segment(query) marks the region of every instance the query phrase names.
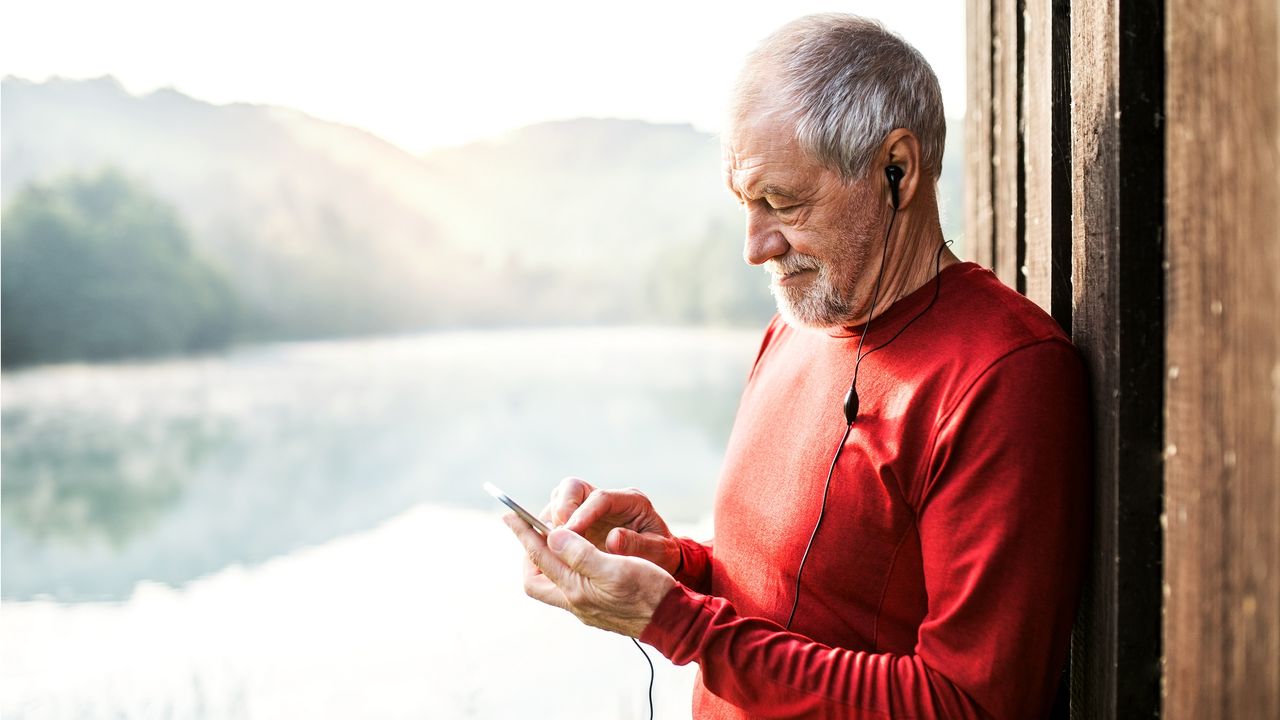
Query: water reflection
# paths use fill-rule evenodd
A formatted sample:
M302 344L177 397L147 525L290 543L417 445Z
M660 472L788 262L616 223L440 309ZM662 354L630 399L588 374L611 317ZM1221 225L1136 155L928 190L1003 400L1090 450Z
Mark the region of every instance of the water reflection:
M486 508L490 500L476 489L488 479L535 506L561 475L575 473L607 484L642 486L675 521L697 519L707 512L725 435L757 340L757 333L625 329L461 332L401 338L259 347L221 358L110 366L64 366L6 374L3 380L3 598L50 597L64 601L126 598L141 579L177 586L232 564L250 564L371 527L420 502Z
M421 505L369 531L356 533L249 568L233 566L179 589L143 582L126 602L61 604L46 600L6 604L0 622L5 651L0 657L0 714L7 719L186 718L515 718L647 718L648 667L632 645L622 637L589 629L567 615L525 598L519 586L520 549L498 518L499 513ZM675 668L658 657L655 702L658 718L688 718L694 667Z
M61 542L81 547L103 542L118 550L134 536L154 526L158 518L177 502L189 477L188 469L200 465L218 439L191 419L183 419L162 430L168 441L144 445L136 442L134 429L107 421L22 409L3 414L3 523L27 533L36 544Z
M139 364L37 368L3 376L3 611L0 615L0 714L7 718L188 717L512 717L536 705L539 717L642 717L648 666L630 644L525 598L517 581L520 550L479 483L491 479L517 498L536 506L559 477L572 472L604 484L644 486L677 528L706 517L734 407L758 341L758 333L626 329L567 329L538 331L462 332L412 337L248 348L226 357ZM687 717L692 672L658 662L658 715ZM564 677L592 678L572 693L550 692Z

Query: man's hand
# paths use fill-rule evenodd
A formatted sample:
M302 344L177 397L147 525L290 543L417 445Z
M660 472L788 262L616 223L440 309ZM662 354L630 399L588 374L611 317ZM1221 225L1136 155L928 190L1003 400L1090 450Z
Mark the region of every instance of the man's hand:
M571 612L586 624L632 637L638 638L650 621L657 606L676 583L670 574L644 559L606 554L577 534L562 528L556 529L545 539L512 512L503 519L524 546L528 554L525 564L524 587L530 597Z
M598 548L617 555L627 555L647 559L672 575L679 569L681 556L679 545L646 496L637 489L607 490L597 489L581 479L570 477L562 481L553 492L551 501L543 512L543 517L585 538Z

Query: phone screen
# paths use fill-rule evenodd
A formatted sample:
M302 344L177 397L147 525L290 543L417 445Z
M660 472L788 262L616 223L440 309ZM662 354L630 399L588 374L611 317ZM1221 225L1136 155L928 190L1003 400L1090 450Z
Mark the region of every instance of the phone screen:
M545 536L549 535L550 529L534 515L521 506L502 491L491 483L486 482L482 485L486 491L513 511L536 531Z

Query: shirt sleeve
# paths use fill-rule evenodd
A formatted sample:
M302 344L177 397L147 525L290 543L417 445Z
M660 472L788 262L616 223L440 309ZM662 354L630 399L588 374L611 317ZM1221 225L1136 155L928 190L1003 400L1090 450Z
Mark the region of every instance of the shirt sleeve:
M706 593L710 592L711 584L711 568L712 542L703 543L687 538L677 538L681 555L680 564L674 576L677 581L686 586L699 592Z
M665 597L641 638L678 664L698 661L707 690L758 717L939 718L1032 718L1045 716L1064 661L1087 547L1090 457L1086 385L1081 361L1069 343L1047 340L1010 353L986 370L939 421L924 472L928 478L916 511L928 605L913 654L876 653L870 648L831 647L786 630L769 619L739 616L730 602L678 585Z

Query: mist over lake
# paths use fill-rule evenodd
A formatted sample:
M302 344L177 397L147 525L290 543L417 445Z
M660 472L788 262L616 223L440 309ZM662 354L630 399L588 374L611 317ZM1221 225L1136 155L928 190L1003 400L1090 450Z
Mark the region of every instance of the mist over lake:
M4 717L23 717L37 707L62 709L43 717L153 716L139 707L168 707L181 716L273 716L261 707L308 707L308 717L345 717L361 706L334 698L348 692L361 699L390 671L396 716L499 717L508 691L493 691L480 676L455 671L469 663L512 663L498 674L514 693L553 646L571 662L590 662L591 653L617 654L617 671L600 670L599 691L611 714L620 697L638 699L647 671L638 653L620 638L589 630L524 597L518 579L519 547L498 520L502 509L479 488L486 479L537 510L559 478L573 473L603 486L640 486L680 528L709 535L706 519L733 411L760 338L756 331L623 328L444 332L399 337L250 346L223 356L129 364L47 366L3 375L3 643ZM674 711L687 713L687 671L668 668ZM454 674L434 681L441 692L424 694L421 678L430 672ZM293 683L327 689L304 699ZM256 673L285 674L282 683ZM485 644L501 646L500 661Z

